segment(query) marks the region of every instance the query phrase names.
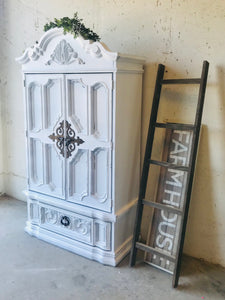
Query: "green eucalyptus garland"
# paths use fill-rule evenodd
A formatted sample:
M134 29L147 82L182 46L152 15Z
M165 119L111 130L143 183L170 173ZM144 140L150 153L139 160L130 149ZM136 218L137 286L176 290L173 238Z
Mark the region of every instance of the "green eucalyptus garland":
M47 23L44 27L44 31L48 31L49 29L56 28L63 28L64 32L64 34L69 33L73 34L75 38L80 35L85 39L87 39L95 41L100 41L100 37L94 32L90 29L85 27L86 26L82 23L83 19L79 19L78 16L77 11L74 15L74 18L70 19L69 17L64 17L60 19L54 19L54 22Z

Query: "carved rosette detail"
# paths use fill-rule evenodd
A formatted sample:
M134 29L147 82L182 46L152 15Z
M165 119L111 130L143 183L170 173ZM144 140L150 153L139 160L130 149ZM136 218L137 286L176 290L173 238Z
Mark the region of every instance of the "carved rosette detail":
M57 63L61 65L66 65L76 62L79 64L85 64L85 63L80 57L79 59L78 53L74 51L70 44L63 39L60 42L56 47L52 54L50 55L51 59L48 61L47 61L46 65L50 65L53 62Z
M86 225L88 225L86 221L85 222L81 219L77 218L75 219L74 220L74 227L76 230L78 232L83 235L86 235L88 232L88 228L90 228Z
M84 141L78 137L76 139L75 136L75 131L71 128L71 124L67 121L63 120L64 121L60 122L60 126L56 129L56 133L57 134L53 133L48 137L51 139L55 142L56 140L56 145L57 147L60 151L60 153L63 157L68 158L72 155L72 153L75 149L76 148L75 143L78 146L83 143L84 143Z
M73 216L67 216L70 221L70 222L69 226L64 226L61 221L63 217L66 217L63 214L57 211L53 210L49 208L45 208L44 212L45 218L44 222L52 225L56 225L73 231L84 236L89 235L91 226L91 222L87 220L84 220L81 218Z
M56 211L48 209L46 209L45 212L45 221L46 219L47 223L52 224L56 224L58 219L58 213Z

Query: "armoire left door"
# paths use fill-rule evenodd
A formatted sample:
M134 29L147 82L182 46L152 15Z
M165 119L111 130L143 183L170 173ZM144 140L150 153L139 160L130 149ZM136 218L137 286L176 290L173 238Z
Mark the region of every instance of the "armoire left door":
M28 162L28 176L29 180L28 184L30 190L56 197L65 199L65 160L64 156L60 154L60 149L57 149L55 140L48 137L56 134L56 132L63 134L63 128L59 129L63 123L65 111L64 86L63 74L27 74L25 78L27 129L27 146L28 150L27 154ZM63 137L58 142L58 148L63 147Z

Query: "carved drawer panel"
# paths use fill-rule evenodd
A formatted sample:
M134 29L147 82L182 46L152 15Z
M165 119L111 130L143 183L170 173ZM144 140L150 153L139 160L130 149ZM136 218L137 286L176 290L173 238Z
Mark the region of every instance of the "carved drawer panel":
M58 208L54 207L44 204L40 204L39 209L39 219L40 227L57 233L71 238L78 241L83 242L90 245L98 247L104 250L111 250L111 223L102 221L97 219L93 219L89 217L74 213Z

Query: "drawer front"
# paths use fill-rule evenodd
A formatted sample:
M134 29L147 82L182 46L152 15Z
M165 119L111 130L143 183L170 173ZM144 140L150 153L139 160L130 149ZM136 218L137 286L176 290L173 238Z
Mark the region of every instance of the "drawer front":
M58 209L47 206L40 206L40 226L49 230L53 231L80 241L84 242L88 244L93 245L93 220L90 218Z
M112 226L110 222L105 222L101 220L92 218L72 212L56 207L47 204L29 200L28 207L29 218L31 222L35 224L40 226L41 228L49 230L68 237L75 240L100 248L104 250L111 250L111 226Z

